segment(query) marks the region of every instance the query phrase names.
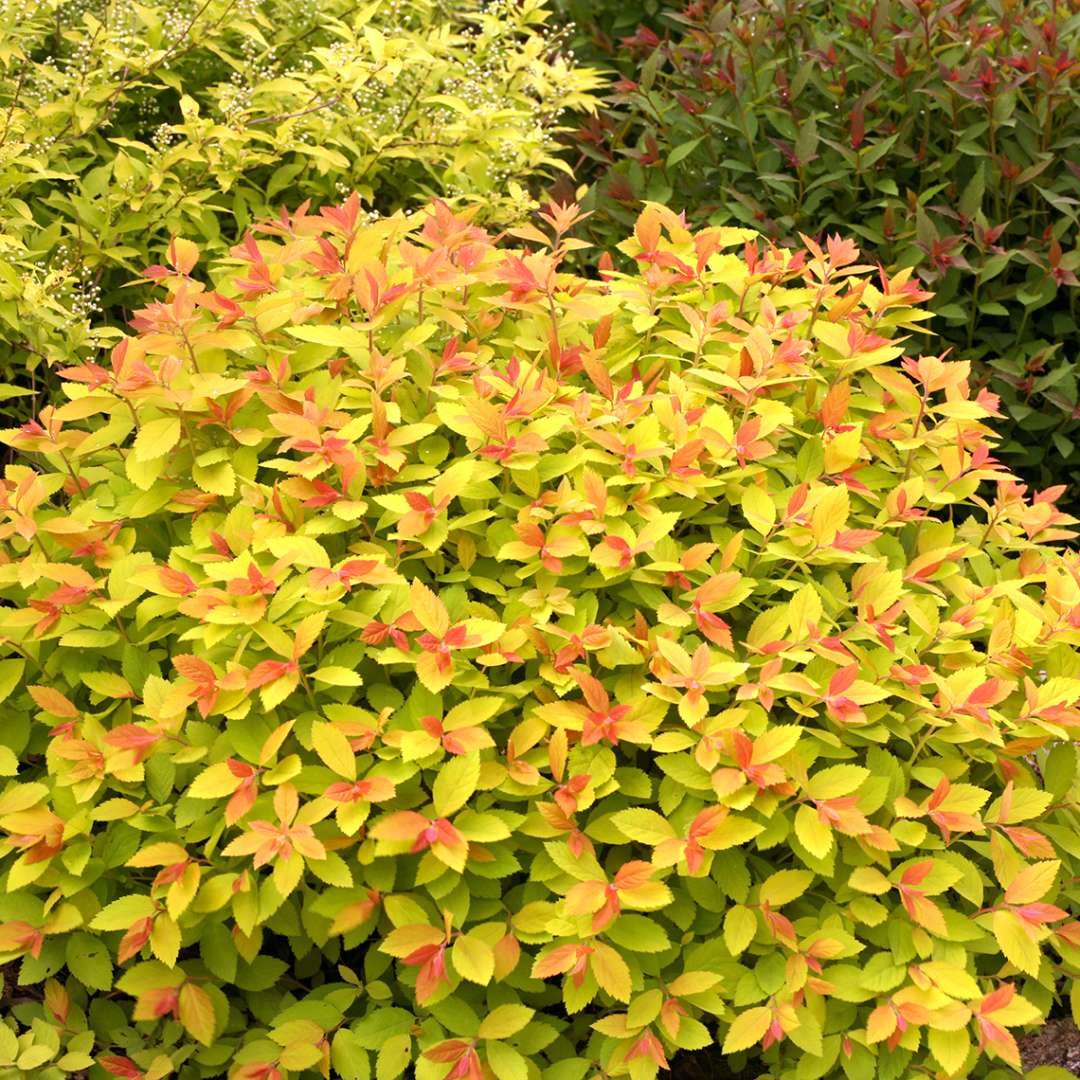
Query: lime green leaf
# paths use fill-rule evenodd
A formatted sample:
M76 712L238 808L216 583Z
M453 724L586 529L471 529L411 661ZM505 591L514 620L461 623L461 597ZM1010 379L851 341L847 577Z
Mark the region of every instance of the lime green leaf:
M487 985L491 980L494 973L495 958L491 948L486 942L475 936L466 934L457 939L451 949L450 954L454 968L462 978L481 985Z
M480 775L480 760L477 751L455 757L441 767L433 785L432 796L436 814L441 817L449 817L466 804L476 790Z
M181 423L178 417L163 417L149 422L141 426L135 440L133 452L134 460L138 463L145 463L162 458L174 448L180 439L181 431Z
M497 1007L487 1014L482 1021L478 1034L480 1039L505 1039L518 1033L527 1025L536 1011L524 1005L506 1004Z

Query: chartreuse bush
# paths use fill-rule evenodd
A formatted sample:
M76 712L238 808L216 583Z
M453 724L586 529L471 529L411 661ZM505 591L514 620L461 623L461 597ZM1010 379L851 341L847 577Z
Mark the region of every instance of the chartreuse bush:
M101 357L96 349L113 344L136 295L123 288L176 233L199 241L208 257L224 256L248 223L308 199L334 203L356 188L370 211L385 212L424 202L432 194L480 206L490 222L520 221L528 199L524 188L541 174L559 171L556 138L569 109L592 108L596 77L570 60L541 0L443 3L438 0L319 0L154 0L130 5L101 0L0 1L0 342L5 350L0 378L25 390L54 389L47 365Z
M654 1076L678 1052L712 1045L782 1080L1000 1076L1020 1063L1015 1035L1072 998L1080 957L1076 736L1080 718L1080 558L1060 545L1073 534L1051 490L1029 497L994 458L995 398L970 391L968 364L918 354L921 294L906 275L874 277L845 239L790 252L735 229L688 230L675 214L650 205L620 248L636 269L580 278L566 269L578 207L552 207L509 248L446 207L368 222L355 199L277 220L209 268L186 238L169 245L160 300L144 308L107 362L64 369L65 400L2 438L18 454L2 484L0 767L0 961L17 961L16 987L0 1028L0 1062L43 1078L93 1066L93 1076L279 1078L312 1075L523 1080Z
M962 2L827 0L778 4L667 0L654 24L630 35L606 12L594 38L622 37L608 54L623 75L602 115L584 120L577 145L594 178L592 225L598 238L625 234L643 197L684 207L703 223L751 225L782 243L823 229L857 237L890 269L914 265L924 284L935 291L933 328L957 358L973 360L973 381L1001 395L1007 419L1000 448L1004 460L1045 484L1070 479L1080 465L1080 321L1077 310L1079 171L1074 150L1080 131L1080 13L1075 4L1022 0L966 0Z

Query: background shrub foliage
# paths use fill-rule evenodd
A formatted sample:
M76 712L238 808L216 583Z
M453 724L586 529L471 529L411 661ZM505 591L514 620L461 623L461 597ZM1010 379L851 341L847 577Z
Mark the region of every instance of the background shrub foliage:
M446 3L436 0L326 0L317 4L288 0L153 0L144 4L117 4L107 0L4 0L0 7L0 335L6 353L3 375L25 389L51 388L49 364L70 363L72 350L96 360L95 349L113 344L132 299L124 289L176 232L196 239L214 256L223 256L251 222L308 199L327 203L359 190L367 210L391 211L439 194L479 205L487 221L519 220L528 202L522 185L565 164L553 155L560 117L567 109L591 106L594 75L570 64L541 0Z
M553 207L507 247L439 202L423 217L367 220L356 199L276 220L209 269L188 239L171 242L155 300L106 361L64 368L62 399L2 438L18 455L0 486L0 630L13 655L0 663L0 961L16 961L18 984L0 1028L0 1066L46 1078L92 1066L95 1076L276 1078L313 1075L521 1080L655 1075L678 1052L711 1044L784 1080L994 1076L1020 1064L1014 1034L1080 994L1076 728L1080 721L1080 558L1062 547L1075 521L1054 507L1059 488L1029 497L993 456L994 396L971 390L969 364L917 353L923 294L907 274L874 276L849 240L785 251L731 227L689 231L674 213L650 205L619 248L634 270L583 277L567 270L577 207Z
M669 202L701 222L749 224L784 242L834 229L859 237L888 268L912 265L933 291L934 329L1002 398L1009 421L1001 449L1008 462L1043 484L1067 481L1080 465L1077 301L1080 98L1077 90L1080 17L1076 4L993 0L765 3L696 2L669 5L633 34L590 36L622 74L603 115L584 124L577 141L581 167L590 162L596 179L594 231L605 240L630 226L640 198Z

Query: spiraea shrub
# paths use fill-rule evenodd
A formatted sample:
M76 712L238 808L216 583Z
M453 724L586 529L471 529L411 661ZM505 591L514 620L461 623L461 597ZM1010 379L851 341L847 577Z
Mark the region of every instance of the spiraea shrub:
M554 206L503 244L438 202L425 215L368 222L353 197L340 206L283 216L252 233L217 267L176 237L156 272L162 298L141 309L108 361L64 368L65 400L2 437L16 455L0 486L0 742L0 963L7 965L0 1066L46 1078L89 1067L95 1076L278 1079L306 1075L419 1080L649 1080L678 1053L717 1045L735 1067L782 1080L1003 1076L1020 1066L1016 1034L1078 998L1080 873L1075 739L1080 721L1080 564L1053 490L1030 495L994 459L995 398L970 390L968 365L919 352L922 294L909 277L872 274L849 240L785 251L739 228L688 229L677 215L651 204L619 247L635 269L621 274L603 254L590 278L566 270L578 207Z

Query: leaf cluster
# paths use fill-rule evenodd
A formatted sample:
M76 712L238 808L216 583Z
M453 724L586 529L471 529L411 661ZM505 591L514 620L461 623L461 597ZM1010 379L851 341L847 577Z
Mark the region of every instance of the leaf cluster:
M749 225L784 243L835 229L860 238L890 270L910 265L933 292L934 328L945 346L975 364L975 379L1001 395L1008 420L1001 449L1007 461L1038 483L1055 483L1076 469L1078 411L1077 218L1080 178L1074 153L1080 126L1077 54L1080 24L1074 5L1038 3L814 3L695 3L669 6L661 19L628 34L597 25L591 40L608 45L607 58L622 74L599 117L587 118L577 133L581 178L592 177L593 233L605 243L630 226L638 200L649 199L684 208L696 222Z
M487 221L519 220L528 199L525 188L536 176L564 169L555 139L567 110L591 108L596 76L566 59L541 0L510 4L411 2L332 0L317 4L285 0L165 0L119 5L107 0L59 1L0 4L0 337L5 353L0 400L34 397L8 407L33 413L58 387L51 369L77 355L96 359L115 342L137 295L128 287L174 233L192 237L213 257L223 257L249 224L307 199L329 203L356 189L372 215L419 205L432 195L480 207Z

